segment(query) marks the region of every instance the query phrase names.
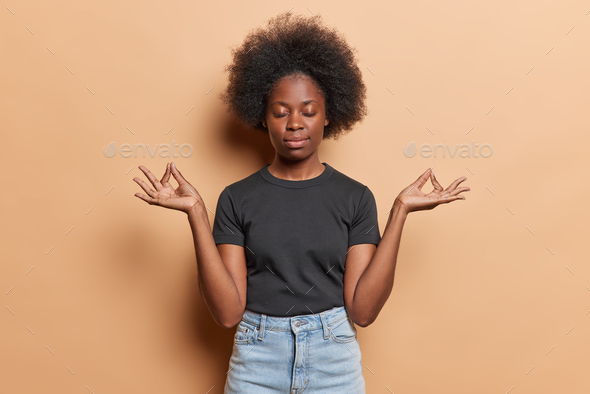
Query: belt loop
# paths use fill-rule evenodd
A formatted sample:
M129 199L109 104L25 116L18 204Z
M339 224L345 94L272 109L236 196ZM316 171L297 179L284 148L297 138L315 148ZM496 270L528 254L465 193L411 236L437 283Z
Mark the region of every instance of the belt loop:
M263 340L265 330L265 326L266 320L267 315L261 313L260 326L258 337L258 340Z
M324 339L328 339L329 335L328 329L329 331L329 329L326 318L324 314L324 312L323 312L319 314L322 322L324 337Z

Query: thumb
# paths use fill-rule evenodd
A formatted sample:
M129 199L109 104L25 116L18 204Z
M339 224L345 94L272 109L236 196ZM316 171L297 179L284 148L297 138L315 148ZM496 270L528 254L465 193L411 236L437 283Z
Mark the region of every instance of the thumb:
M431 181L434 187L437 191L443 191L443 187L440 184L436 178L433 172L431 170L430 177Z
M416 187L418 190L422 190L421 189L426 182L430 176L431 170L431 168L428 168L412 185Z
M187 181L185 179L180 172L176 167L174 162L172 162L170 166L171 170L172 170L172 174L179 184L179 191L181 187L182 187L187 190L195 197L200 198L200 196L196 189Z
M188 183L184 178L180 172L175 165L175 164L173 161L170 166L170 169L173 176L179 184L180 185L184 185Z

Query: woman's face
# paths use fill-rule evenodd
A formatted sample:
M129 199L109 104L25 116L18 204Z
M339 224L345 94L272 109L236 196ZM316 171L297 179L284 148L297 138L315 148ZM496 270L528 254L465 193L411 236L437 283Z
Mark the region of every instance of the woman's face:
M267 102L267 109L265 117L262 122L264 127L268 130L271 142L278 155L290 160L299 160L307 158L316 152L322 140L324 132L324 127L328 125L328 120L325 115L325 100L319 88L309 76L297 75L292 75L281 78L272 92Z

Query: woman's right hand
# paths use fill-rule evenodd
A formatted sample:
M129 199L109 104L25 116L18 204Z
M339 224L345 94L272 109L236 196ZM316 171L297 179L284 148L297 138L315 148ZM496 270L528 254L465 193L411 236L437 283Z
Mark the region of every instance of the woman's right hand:
M145 166L139 166L139 168L146 176L156 190L151 189L148 184L141 179L136 177L132 179L141 186L148 196L138 193L134 195L152 205L158 205L163 207L182 211L187 213L196 205L202 202L202 198L194 187L188 183L177 169L174 163L168 163L165 172L160 182ZM175 178L179 185L176 189L168 182L171 174Z

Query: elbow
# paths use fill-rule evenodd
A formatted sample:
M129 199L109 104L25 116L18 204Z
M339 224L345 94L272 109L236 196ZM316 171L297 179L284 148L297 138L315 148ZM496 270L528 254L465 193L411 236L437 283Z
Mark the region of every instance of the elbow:
M238 323L217 322L217 324L226 329L229 329L235 326Z
M367 327L372 324L375 320L375 318L369 318L371 319L365 318L364 319L360 319L357 323L355 320L355 323L359 326L364 328Z
M216 323L220 326L226 329L229 329L235 326L235 325L239 323L234 320L236 319L221 319L217 320L216 318Z
M360 316L355 316L351 317L354 323L359 326L364 328L369 326L370 325L376 320L376 316L372 316L362 315Z
M226 316L215 319L216 323L222 327L228 329L235 327L241 320L243 315L243 311L242 313L234 315L235 316Z
M368 324L367 323L363 321L364 322L355 322L356 325L364 328L368 326Z

